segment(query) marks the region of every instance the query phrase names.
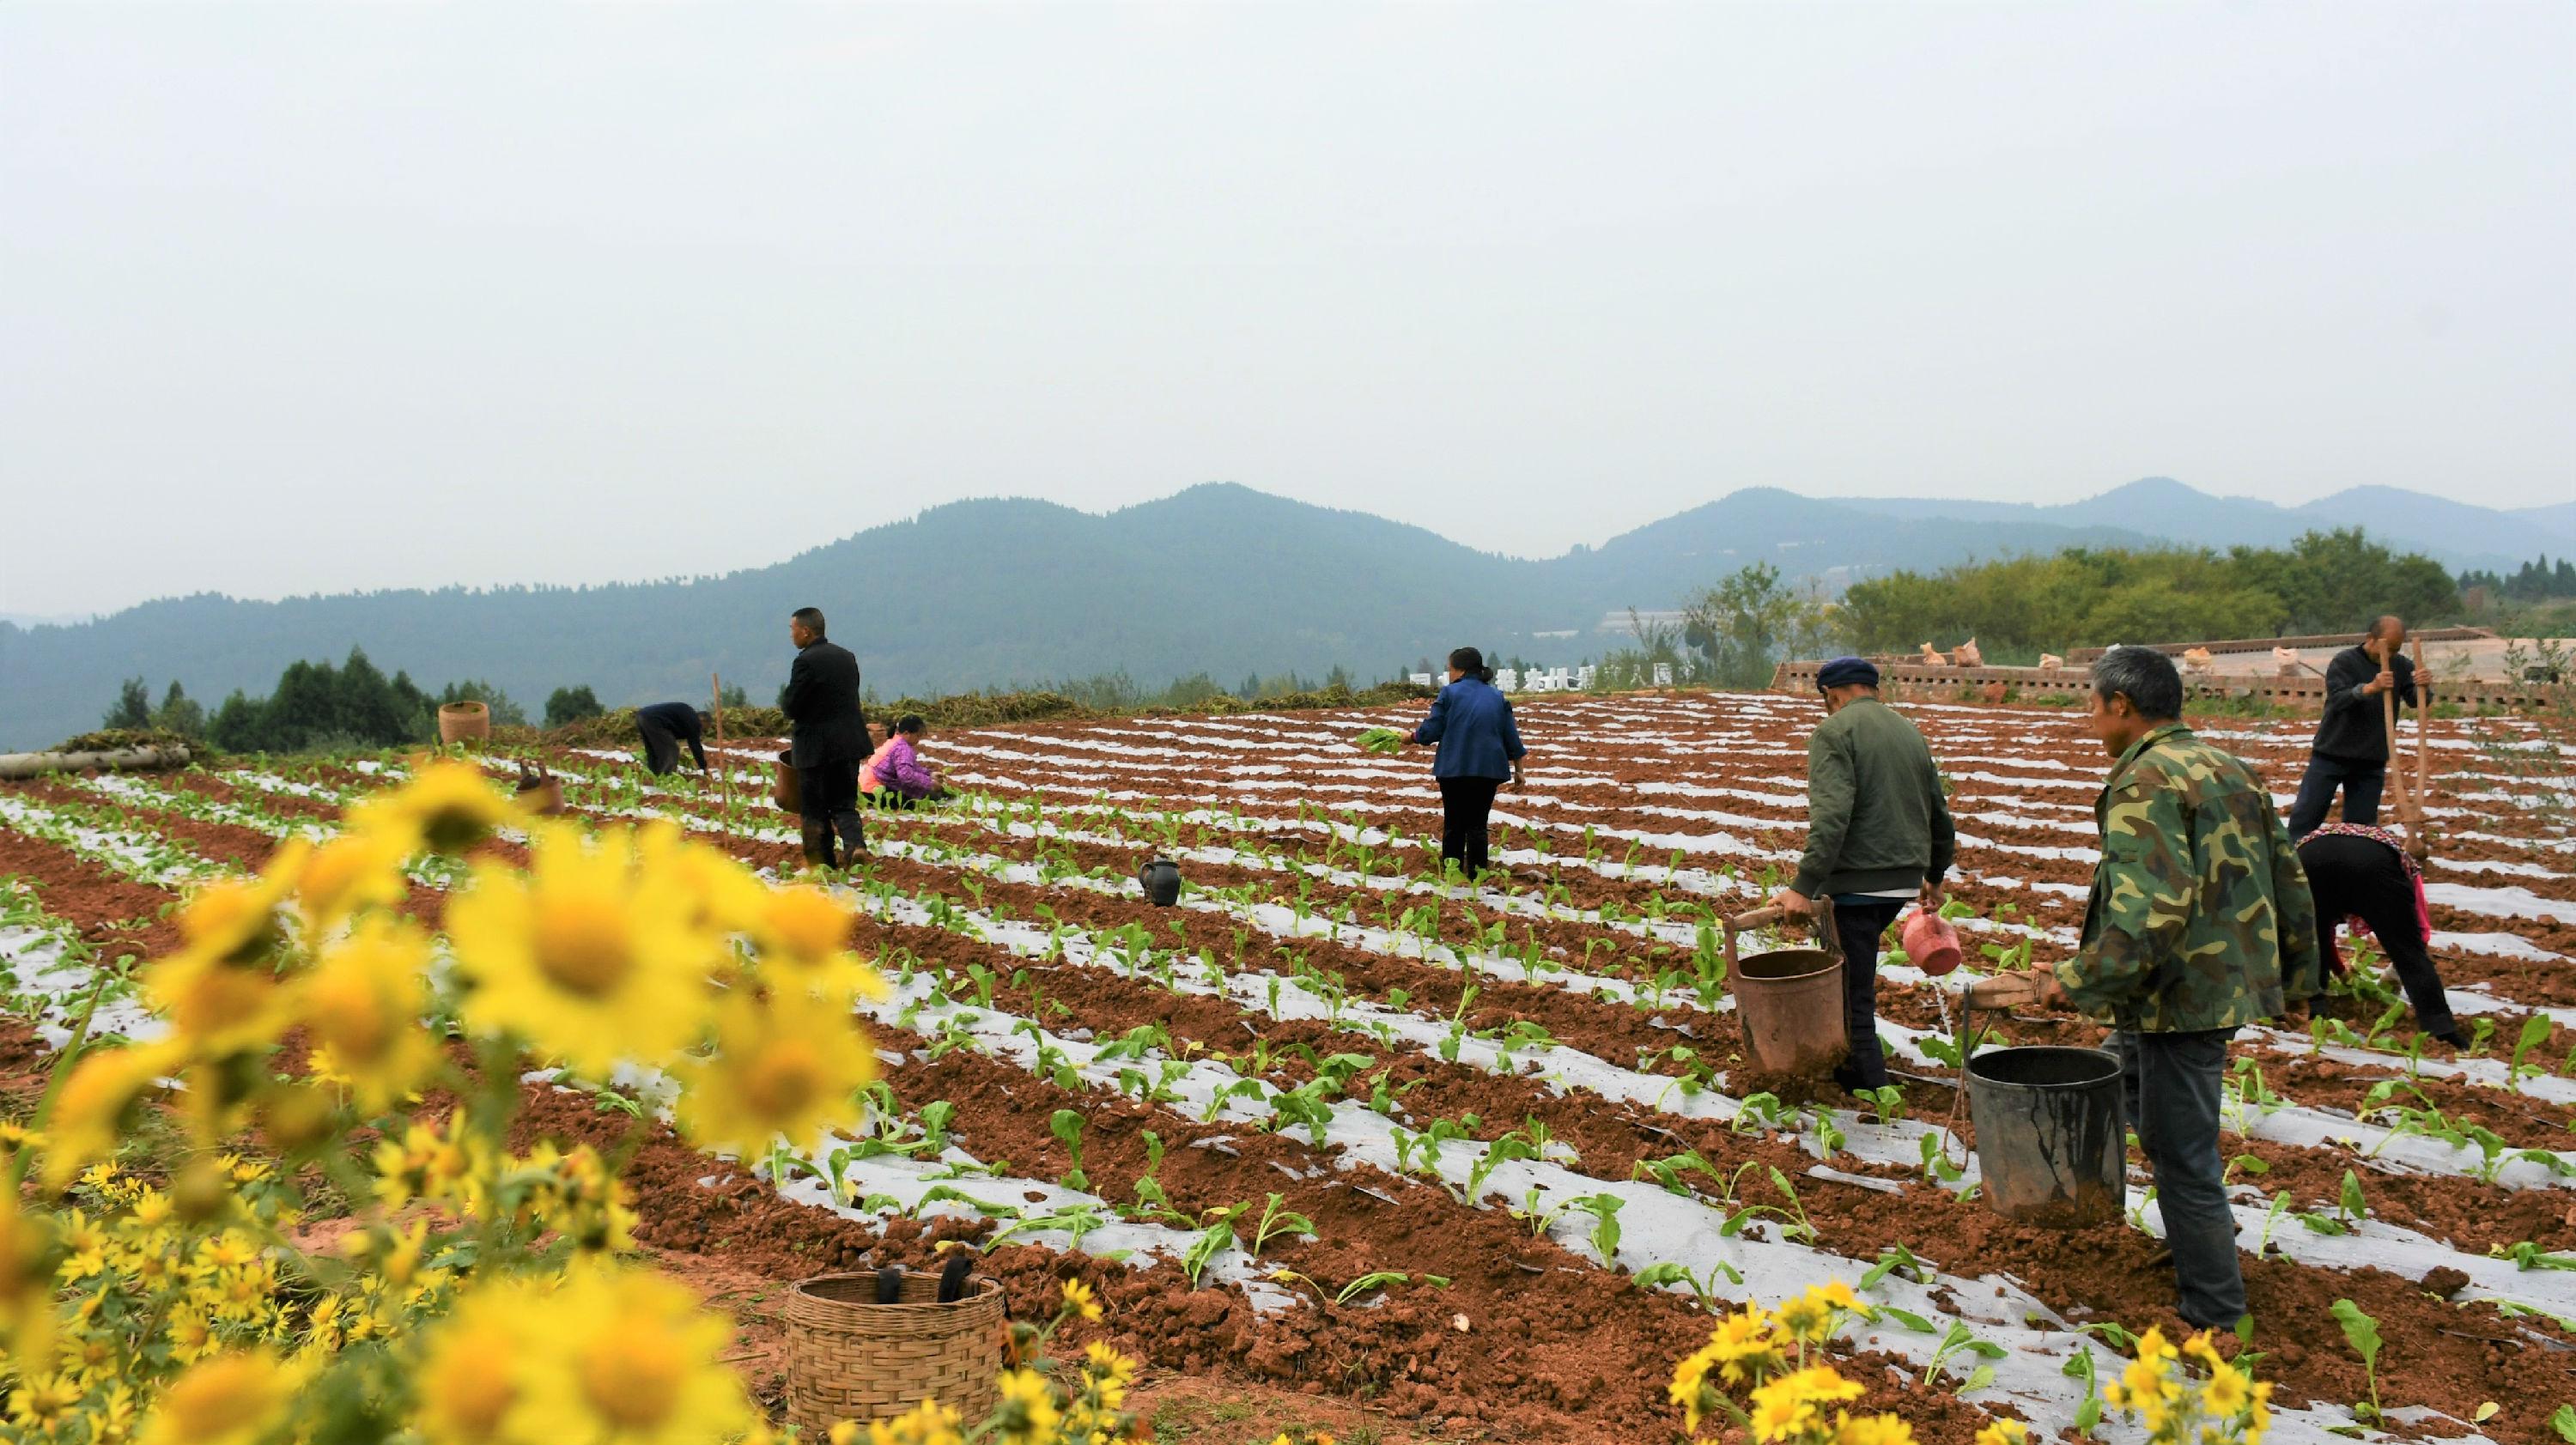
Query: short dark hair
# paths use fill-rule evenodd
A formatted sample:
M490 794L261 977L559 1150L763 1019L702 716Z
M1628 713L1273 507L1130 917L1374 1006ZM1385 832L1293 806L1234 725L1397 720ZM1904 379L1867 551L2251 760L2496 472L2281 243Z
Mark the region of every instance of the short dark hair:
M798 609L792 615L792 619L801 624L818 638L826 636L826 623L824 613L818 608L808 606Z
M2178 718L2184 697L2180 673L2171 658L2159 651L2145 647L2123 646L2106 651L2090 669L2094 691L2106 701L2113 696L2126 696L2140 715L2155 722Z
M923 717L916 713L907 713L896 719L890 726L890 734L918 735L926 731L926 723Z
M2395 628L2402 629L2404 625L2403 619L2395 614L2383 614L2373 620L2368 633L2369 638L2375 639Z

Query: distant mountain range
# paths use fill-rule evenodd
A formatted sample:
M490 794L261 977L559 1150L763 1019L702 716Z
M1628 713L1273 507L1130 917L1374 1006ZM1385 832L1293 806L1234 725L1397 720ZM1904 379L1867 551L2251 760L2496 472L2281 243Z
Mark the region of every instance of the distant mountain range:
M263 693L290 660L342 658L353 644L428 687L467 677L493 681L533 710L555 686L587 682L609 705L703 696L713 669L765 699L786 671L786 614L808 602L826 608L833 636L859 652L871 688L887 696L1050 680L1123 668L1149 687L1200 669L1221 681L1346 664L1366 678L1400 670L1462 642L1568 664L1610 642L1592 634L1606 613L1666 608L1755 559L1836 586L1892 570L2077 545L2280 544L2308 530L2357 524L2384 542L2462 567L2512 568L2538 554L2576 554L2576 503L2507 512L2391 488L2357 488L2296 509L2216 496L2158 477L2078 502L2045 506L1914 499L1815 499L1772 488L1746 489L1589 547L1540 561L1500 557L1370 514L1311 506L1221 482L1099 516L1027 498L954 502L764 567L708 579L597 586L386 592L247 602L210 594L152 602L74 626L0 624L0 748L42 746L97 724L123 677L146 676L156 696L174 677L209 707L235 687Z

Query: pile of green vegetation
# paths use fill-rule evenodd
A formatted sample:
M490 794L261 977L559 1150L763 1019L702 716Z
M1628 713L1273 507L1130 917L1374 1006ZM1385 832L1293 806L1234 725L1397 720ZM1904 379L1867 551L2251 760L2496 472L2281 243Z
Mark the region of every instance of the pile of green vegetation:
M79 734L60 743L51 752L106 752L145 749L187 748L192 759L202 760L214 751L203 739L164 729L147 726L143 728L109 728Z

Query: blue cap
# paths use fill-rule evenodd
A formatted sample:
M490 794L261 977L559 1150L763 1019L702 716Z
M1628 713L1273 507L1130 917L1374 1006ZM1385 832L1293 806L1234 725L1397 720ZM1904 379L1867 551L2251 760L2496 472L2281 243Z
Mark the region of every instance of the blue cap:
M1864 684L1874 688L1879 684L1879 672L1875 665L1866 659L1858 656L1843 656L1824 663L1817 675L1817 684L1820 691L1853 684Z

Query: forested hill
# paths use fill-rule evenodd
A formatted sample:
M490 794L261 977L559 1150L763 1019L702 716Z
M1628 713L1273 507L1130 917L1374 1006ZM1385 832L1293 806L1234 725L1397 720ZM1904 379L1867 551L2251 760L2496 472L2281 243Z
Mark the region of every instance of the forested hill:
M825 608L834 637L858 651L870 685L888 696L1047 680L1121 668L1150 685L1201 669L1222 680L1348 665L1365 677L1384 675L1462 642L1570 662L1605 643L1591 631L1607 611L1669 607L1752 560L1838 583L1887 571L2083 543L2146 544L2166 535L2200 540L2190 497L2220 509L2258 505L2206 497L2173 483L2140 483L2098 499L2094 514L1932 503L1812 500L1774 489L1746 490L1591 547L1539 562L1492 556L1419 528L1216 483L1101 516L1029 499L956 502L768 566L709 579L582 587L388 592L248 602L208 595L153 602L87 624L23 628L0 622L0 748L42 746L97 724L123 678L176 679L209 707L236 687L262 693L294 659L339 659L357 644L385 671L404 670L425 684L481 677L530 702L565 684L589 684L608 705L704 695L711 669L765 697L785 675L786 615L801 604ZM2539 550L2576 550L2535 518L2493 524L2494 553L2431 549L2453 566L2513 567ZM2462 534L2500 514L2400 492ZM2149 507L2118 507L2124 492L2160 487Z

